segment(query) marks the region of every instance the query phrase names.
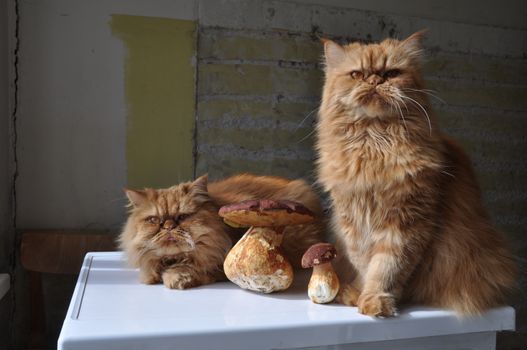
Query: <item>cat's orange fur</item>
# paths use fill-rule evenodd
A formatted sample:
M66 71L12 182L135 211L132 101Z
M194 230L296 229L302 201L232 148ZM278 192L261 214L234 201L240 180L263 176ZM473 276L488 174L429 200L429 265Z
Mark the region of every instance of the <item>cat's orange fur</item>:
M360 313L376 316L393 316L400 300L453 309L461 313L473 314L501 303L506 292L515 284L514 263L501 235L493 229L482 203L480 192L469 160L461 148L439 130L434 120L420 70L422 32L401 41L389 39L377 44L352 43L343 47L331 41L325 41L325 82L317 129L318 170L320 182L331 195L333 210L332 224L336 237L337 248L341 258L336 264L344 286L338 298L342 303L358 306Z
M119 240L120 246L125 252L130 263L140 269L140 281L149 284L162 282L169 288L182 289L213 282L224 277L222 270L224 258L234 242L241 236L245 230L238 230L225 225L217 213L220 206L251 199L286 199L302 203L317 215L317 221L311 224L290 226L285 229L282 247L294 266L300 266L301 255L311 245L321 241L323 233L321 220L322 211L319 199L308 184L300 179L292 181L284 178L243 174L207 184L207 176L202 176L195 181L181 184L165 189L125 190L130 202L130 214Z

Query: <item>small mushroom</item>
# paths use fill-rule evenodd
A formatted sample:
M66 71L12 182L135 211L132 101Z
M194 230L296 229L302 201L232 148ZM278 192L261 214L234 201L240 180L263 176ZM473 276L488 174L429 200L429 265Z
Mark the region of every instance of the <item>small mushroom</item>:
M330 262L336 257L336 251L332 244L326 243L319 243L311 246L304 254L302 258L302 268L313 268L313 272L308 285L308 297L315 303L330 303L336 296L340 287L339 279Z
M269 293L287 289L293 281L293 270L290 263L282 252L280 247L283 237L284 226L308 223L314 219L314 214L299 203L288 201L262 200L252 200L225 206L220 209L219 214L226 223L240 227L251 227L229 252L224 262L224 271L228 279L242 288L265 293Z

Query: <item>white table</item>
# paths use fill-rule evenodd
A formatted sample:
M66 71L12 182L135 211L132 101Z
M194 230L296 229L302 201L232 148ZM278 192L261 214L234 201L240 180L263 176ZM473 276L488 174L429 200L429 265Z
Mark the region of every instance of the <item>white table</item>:
M58 342L58 350L71 349L192 349L278 349L307 347L343 349L494 349L496 331L515 329L515 314L513 308L505 307L491 310L481 317L458 319L452 312L420 307L404 309L397 318L380 320L358 314L356 308L332 304L318 306L308 299L306 291L308 275L304 274L297 275L293 286L284 293L265 295L243 290L228 282L218 283L187 290L170 290L161 285L143 285L138 282L138 271L126 267L122 254L118 252L90 253L86 256Z

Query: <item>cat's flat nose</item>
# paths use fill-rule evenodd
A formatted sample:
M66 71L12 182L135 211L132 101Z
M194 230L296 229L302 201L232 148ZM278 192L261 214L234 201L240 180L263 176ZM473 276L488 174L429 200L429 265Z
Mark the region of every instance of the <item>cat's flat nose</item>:
M384 79L378 75L376 74L372 74L367 78L367 82L372 85L378 85L384 81Z
M169 230L173 229L175 226L175 222L171 219L167 219L163 224L163 228Z

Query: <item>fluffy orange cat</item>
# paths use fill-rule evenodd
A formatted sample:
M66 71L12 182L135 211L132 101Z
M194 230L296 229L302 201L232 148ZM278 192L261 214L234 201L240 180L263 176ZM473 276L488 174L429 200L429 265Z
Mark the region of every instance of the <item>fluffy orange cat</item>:
M337 265L344 286L338 300L349 305L356 305L361 313L374 316L393 316L399 300L453 309L461 313L473 314L501 303L505 294L515 283L515 268L512 256L506 248L502 235L495 231L483 206L480 193L469 159L460 147L440 131L434 121L420 69L422 31L402 41L389 39L373 44L352 43L343 47L332 41L325 41L325 82L317 129L318 170L319 180L331 197L333 209L332 225L336 236L337 249L341 258Z
M130 202L130 215L119 238L120 248L124 250L131 265L140 268L140 282L151 284L163 282L167 288L182 289L214 282L224 277L222 270L224 258L235 241L240 237L244 230L237 230L225 225L217 213L220 206L251 199L285 199L300 202L321 218L322 211L319 199L308 184L301 180L292 181L284 178L244 174L207 184L207 176L203 176L194 181L181 184L165 189L125 190ZM284 231L283 250L295 266L300 266L301 255L311 245L321 241L322 231L322 223L318 219L315 223L287 227Z

